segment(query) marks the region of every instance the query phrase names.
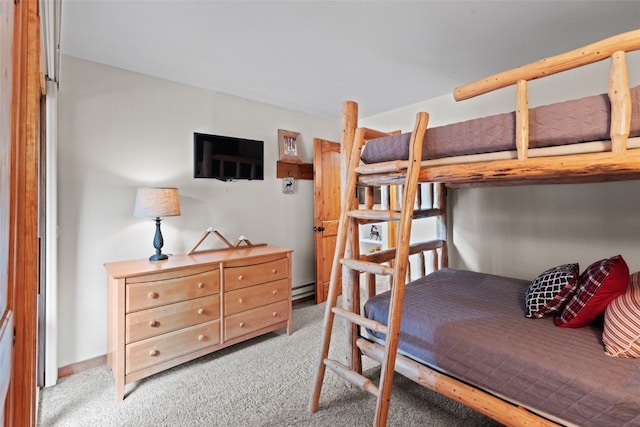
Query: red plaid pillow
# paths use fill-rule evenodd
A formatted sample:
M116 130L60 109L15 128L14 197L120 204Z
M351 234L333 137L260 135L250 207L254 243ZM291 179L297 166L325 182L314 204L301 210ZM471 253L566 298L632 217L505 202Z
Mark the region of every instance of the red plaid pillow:
M589 266L580 276L578 281L579 285L577 291L565 306L560 315L554 319L556 326L567 327L580 327L588 325L604 312L608 304L615 298L625 292L629 282L629 268L620 254L614 257L598 261Z

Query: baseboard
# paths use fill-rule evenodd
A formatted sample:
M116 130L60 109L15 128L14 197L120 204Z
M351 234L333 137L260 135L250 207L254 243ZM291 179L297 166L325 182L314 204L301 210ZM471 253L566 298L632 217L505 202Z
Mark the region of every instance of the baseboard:
M292 301L296 302L295 301L307 298L308 297L315 297L315 283L311 282L303 285L297 285L292 288Z
M315 302L315 294L310 296L305 297L295 300L292 301L292 306L296 306L301 304L305 304L312 301Z
M102 355L83 361L75 363L62 367L58 368L58 378L62 378L90 369L94 368L101 365L106 364L106 355Z

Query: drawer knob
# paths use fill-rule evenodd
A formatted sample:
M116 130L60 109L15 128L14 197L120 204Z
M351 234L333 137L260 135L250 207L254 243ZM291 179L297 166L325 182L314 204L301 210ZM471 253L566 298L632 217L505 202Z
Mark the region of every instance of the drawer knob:
M277 317L277 312L273 312L272 315L273 317Z
M200 341L204 341L206 337L204 336L206 335L202 335L202 334L198 336L198 340Z
M158 356L159 355L159 351L156 349L152 349L151 351L150 349L149 356L154 357Z
M239 275L238 277L238 281L242 281L243 279L243 275Z
M200 308L200 310L199 308L197 312L198 314L199 315L203 315L205 313L205 309L204 308Z
M240 322L239 327L242 328L246 325L245 324L244 322Z
M273 274L276 274L277 273L277 269L275 267L272 271Z
M240 298L238 299L238 303L241 303L239 304L243 303L243 299L241 298Z
M201 282L198 284L198 288L201 289L203 289L205 287L205 283Z
M148 298L151 299L156 299L160 296L159 295L157 292L152 292L154 291L148 293Z
M159 326L159 322L157 320L153 320L149 322L149 326L151 327L155 327Z
M273 295L276 295L277 294L277 290L275 288L272 292Z

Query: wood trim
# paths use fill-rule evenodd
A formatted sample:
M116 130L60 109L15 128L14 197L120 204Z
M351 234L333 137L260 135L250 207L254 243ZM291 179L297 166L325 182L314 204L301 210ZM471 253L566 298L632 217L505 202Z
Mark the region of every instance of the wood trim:
M314 175L313 170L313 163L296 163L281 161L277 161L277 178L281 178L290 177L296 179L302 179L313 180Z
M617 51L611 56L612 62L609 77L609 89L608 93L611 104L611 123L610 127L611 149L612 152L624 152L627 148L627 144L630 131L631 115L631 100L628 75L628 71L626 63L626 55L624 51Z
M471 163L467 164L435 166L421 169L420 181L443 182L450 184L458 184L467 183L474 184L489 183L494 185L518 183L527 184L542 183L549 180L553 182L578 182L603 181L605 176L612 181L616 176L620 179L638 178L640 174L640 150L629 150L623 153L602 152L567 156L530 158L525 161L516 160L501 160L483 163Z
M107 360L106 354L99 356L87 360L60 367L58 370L58 378L62 378L91 369L106 364Z
M294 300L292 300L292 309L293 307L294 306L303 305L305 306L311 303L314 305L316 304L316 299L315 295L312 295L305 297Z
M423 140L425 136L429 118L428 113L418 113L411 137L410 149L408 162L407 177L403 188L402 207L402 213L398 228L398 245L396 254L393 278L395 282L391 290L391 297L387 324L388 332L385 336L390 337L384 350L384 358L381 362L382 366L381 370L374 425L386 425L392 389L392 382L399 341L400 324L410 248L410 239L415 199L418 183L418 175L420 171L420 160L422 156ZM357 348L356 340L351 344Z
M498 73L475 82L454 88L454 99L458 101L468 99L501 88L515 84L520 80L532 80L603 60L611 56L618 51L632 51L640 49L640 30L636 30L620 34L556 56L548 57L520 67Z
M546 157L551 158L556 158L561 166L563 156L612 152L612 140L602 140L564 145L529 149L526 162L530 159ZM364 176L359 177L358 184L369 185L379 182L383 183L390 182L404 177L408 162L404 159L358 166L356 171ZM421 161L421 168L441 167L497 161L517 160L519 154L514 150L465 155L427 160ZM640 148L640 137L632 137L627 140L627 149L632 150ZM393 178L380 178L381 173L395 177Z
M40 105L42 90L41 84L40 27L37 0L24 0L15 3L13 65L12 136L11 159L9 257L9 303L14 312L16 333L10 390L11 407L9 419L5 419L6 425L31 426L36 424L37 306L39 275L38 208L39 195Z
M526 80L518 80L517 85L516 114L516 133L515 137L518 156L518 160L524 160L528 157L529 139L529 119L528 96L528 86Z
M13 105L12 93L13 83L13 49L15 8L13 2L0 2L0 164L4 166L0 168L0 406L0 420L5 420L3 425L12 425L12 396L10 386L13 352L13 314L12 289L13 283L9 278L9 263L10 243L9 238L11 227L9 215L11 198L11 170L3 165L11 165L11 148L13 141L12 111Z

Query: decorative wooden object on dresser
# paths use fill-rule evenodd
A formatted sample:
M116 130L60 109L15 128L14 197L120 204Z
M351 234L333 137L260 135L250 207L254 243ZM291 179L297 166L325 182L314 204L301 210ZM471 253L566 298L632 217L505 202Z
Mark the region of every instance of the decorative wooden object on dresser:
M291 250L270 245L262 245L196 253L192 255L175 255L164 261L152 262L146 259L105 263L108 274L108 342L107 363L115 378L117 400L123 400L125 385L201 356L266 333L286 327L288 333L292 334L291 313Z

